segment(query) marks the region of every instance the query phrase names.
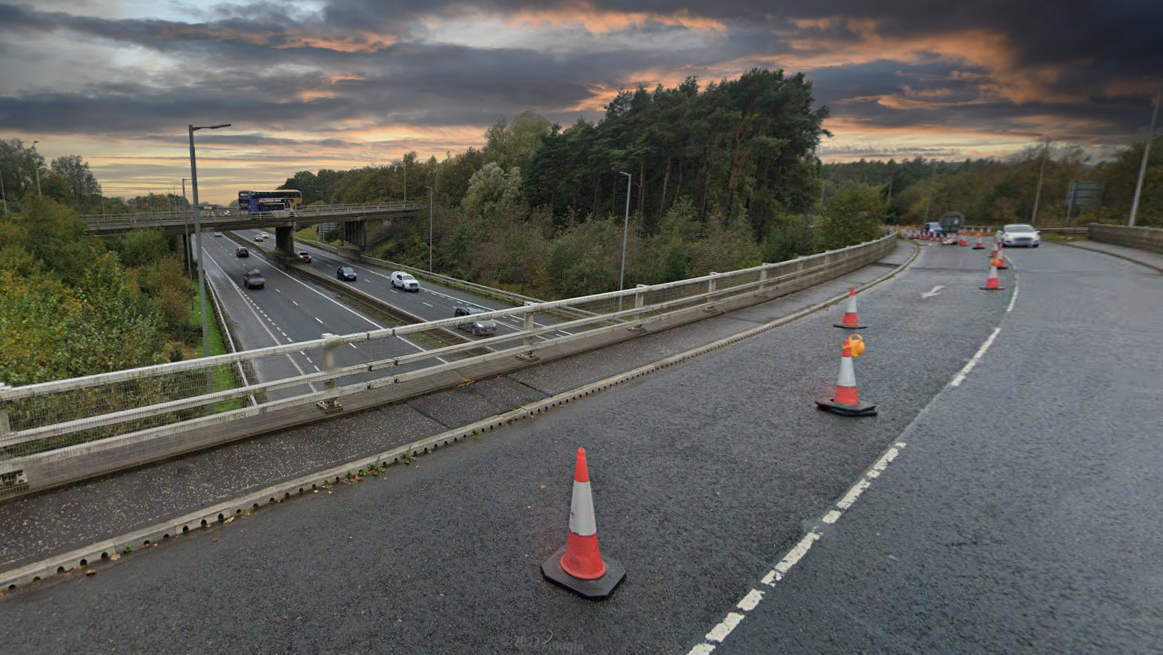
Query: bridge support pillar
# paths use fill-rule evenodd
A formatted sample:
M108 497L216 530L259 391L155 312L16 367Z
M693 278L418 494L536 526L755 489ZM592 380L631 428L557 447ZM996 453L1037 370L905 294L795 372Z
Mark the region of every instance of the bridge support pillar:
M367 225L365 221L345 221L343 224L343 240L362 251L367 245Z
M276 249L285 256L292 259L295 257L294 230L294 225L289 226L276 226L275 231Z

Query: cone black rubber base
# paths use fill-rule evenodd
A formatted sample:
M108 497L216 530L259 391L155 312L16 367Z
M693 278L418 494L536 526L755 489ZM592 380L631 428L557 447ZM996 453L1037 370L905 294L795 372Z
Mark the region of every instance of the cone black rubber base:
M861 325L851 326L840 324L834 324L834 327L838 328L855 330L858 329L865 329L868 327L865 325Z
M606 573L600 578L593 580L584 580L573 577L567 573L561 568L560 561L565 552L564 545L541 565L542 571L545 578L560 586L587 598L594 599L603 599L611 595L616 587L625 577L626 573L625 569L618 561L608 557L602 558L606 566Z
M876 405L862 401L855 405L845 405L834 402L834 399L824 399L815 401L819 409L840 415L853 417L866 416L877 416Z
M991 288L986 286L981 286L983 287L978 287L983 290L994 291L998 291L1005 290L1005 287L998 286L998 287Z

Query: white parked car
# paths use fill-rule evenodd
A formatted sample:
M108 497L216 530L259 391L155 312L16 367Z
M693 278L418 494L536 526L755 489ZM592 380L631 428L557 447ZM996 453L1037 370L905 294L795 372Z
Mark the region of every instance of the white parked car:
M418 292L420 289L418 281L411 275L405 272L395 271L390 274L390 283L393 288L399 288L405 291L411 291Z
M1004 247L1038 247L1040 244L1040 233L1034 228L1027 224L1010 224L1004 226L1002 230L1002 243Z

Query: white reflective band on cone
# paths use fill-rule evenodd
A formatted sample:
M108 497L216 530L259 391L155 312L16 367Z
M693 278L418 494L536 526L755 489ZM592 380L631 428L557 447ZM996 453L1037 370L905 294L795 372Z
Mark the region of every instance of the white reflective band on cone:
M850 357L842 357L838 381L838 387L856 387L854 372L854 368Z
M572 495L569 531L582 537L596 534L596 522L592 499L591 486L589 482L574 482Z
M849 295L848 299L846 312L852 314L857 314L856 303L856 295Z

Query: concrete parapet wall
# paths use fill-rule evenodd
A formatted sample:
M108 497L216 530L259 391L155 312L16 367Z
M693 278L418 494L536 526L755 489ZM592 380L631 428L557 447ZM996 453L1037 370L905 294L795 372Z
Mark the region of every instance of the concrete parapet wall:
M1160 253L1163 253L1163 229L1151 228L1091 224L1087 228L1088 236L1091 240Z

